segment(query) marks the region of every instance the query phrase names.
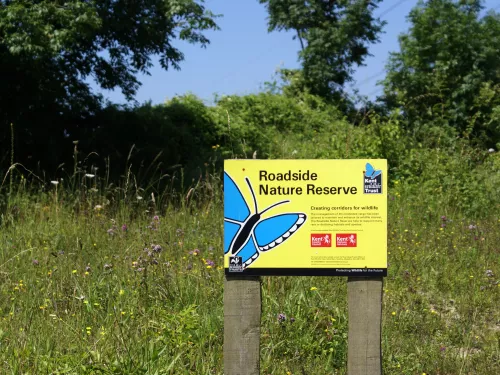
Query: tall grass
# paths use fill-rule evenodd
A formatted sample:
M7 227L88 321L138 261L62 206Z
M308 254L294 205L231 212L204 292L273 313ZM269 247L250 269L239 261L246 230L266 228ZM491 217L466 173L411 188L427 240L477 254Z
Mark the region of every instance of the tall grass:
M99 171L78 169L78 163L71 177L42 185L35 179L19 178L1 211L0 242L0 374L222 374L223 317L222 294L223 282L222 231L223 213L220 181L215 174L207 173L185 191L175 190L172 184L157 190L153 182L145 189L137 185L132 174L127 171L120 185L111 185ZM478 216L451 204L455 191L432 187L419 189L417 183L403 176L392 182L389 194L389 273L384 282L383 317L383 358L385 374L500 374L500 247L500 218L496 212ZM346 374L347 331L346 280L342 278L296 277L262 277L263 305L261 351L261 374Z

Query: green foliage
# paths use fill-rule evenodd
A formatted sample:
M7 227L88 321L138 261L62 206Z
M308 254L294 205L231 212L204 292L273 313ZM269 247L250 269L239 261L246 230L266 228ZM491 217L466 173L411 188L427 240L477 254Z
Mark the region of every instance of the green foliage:
M408 15L411 25L410 31L400 36L400 52L391 54L388 66L388 74L384 81L385 89L385 100L390 108L401 110L408 120L408 126L425 136L430 127L451 127L461 136L473 137L490 147L500 141L498 137L498 121L495 116L496 107L492 94L500 82L499 64L500 43L498 37L500 30L500 15L491 11L481 19L479 15L482 8L480 0L468 1L438 0L420 3Z
M170 43L176 38L204 46L210 41L200 32L217 27L210 12L205 12L204 7L195 1L169 1L159 0L136 3L124 1L110 1L90 2L77 0L61 2L47 0L34 2L25 0L6 3L0 10L0 33L2 37L2 45L12 57L26 58L34 64L49 64L60 70L61 77L65 77L67 88L70 92L72 81L78 82L91 75L104 89L113 89L118 86L128 98L132 97L139 84L135 76L137 72L146 73L152 65L150 56L159 55L160 66L177 68L184 55Z
M120 89L130 101L141 83L137 79L138 73L147 74L152 66L152 59L157 56L162 67L178 69L184 56L172 41L177 39L206 46L210 41L203 35L204 30L217 29L214 15L206 10L201 2L193 0L107 1L56 1L52 0L32 1L23 0L1 2L0 9L0 135L0 144L10 144L10 123L14 123L16 131L16 146L28 160L18 160L28 164L38 159L45 165L57 165L68 156L59 150L65 139L65 134L79 135L85 129L92 133L92 121L103 105L102 97L93 93L88 84L88 79L94 79L103 89ZM47 147L54 151L46 154ZM4 159L4 148L0 157Z
M371 1L359 0L326 1L318 0L304 2L295 0L258 0L266 5L269 15L269 31L291 30L295 32L302 46L298 56L302 64L303 83L312 93L336 102L342 98L342 89L345 83L351 81L354 68L363 64L364 59L368 56L368 45L379 41L378 37L385 22L373 18L373 12L380 0Z

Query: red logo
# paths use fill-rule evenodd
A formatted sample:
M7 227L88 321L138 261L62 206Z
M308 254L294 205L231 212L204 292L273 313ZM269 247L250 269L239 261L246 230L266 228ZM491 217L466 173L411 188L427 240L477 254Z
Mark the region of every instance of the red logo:
M353 233L345 234L338 234L337 232L336 237L336 247L357 247L357 234Z
M311 247L331 247L332 245L332 238L331 234L324 233L322 234L311 234Z

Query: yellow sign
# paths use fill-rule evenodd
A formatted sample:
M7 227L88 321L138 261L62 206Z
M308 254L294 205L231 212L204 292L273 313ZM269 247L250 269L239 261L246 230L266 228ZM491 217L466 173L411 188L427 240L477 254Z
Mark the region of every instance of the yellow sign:
M387 276L387 161L379 159L361 160L226 160L224 164L224 235L225 273L231 275L323 275L346 276Z

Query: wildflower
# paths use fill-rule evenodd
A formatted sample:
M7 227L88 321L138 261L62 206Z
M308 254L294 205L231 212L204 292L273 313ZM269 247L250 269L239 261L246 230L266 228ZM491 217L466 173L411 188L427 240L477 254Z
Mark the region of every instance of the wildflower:
M94 208L94 210L98 211L102 210L103 206L102 208L102 205L96 205Z
M107 234L110 235L114 235L114 230L111 228L107 230Z
M85 177L89 178L93 178L96 176L93 174L85 174Z
M446 227L446 223L442 223L441 225L441 229L445 228Z
M39 265L39 261L37 259L33 259L32 264L36 266Z
M492 148L489 148L488 151L490 153L492 153L496 151Z
M279 313L277 318L280 323L285 321L286 319L286 315L282 313Z
M441 215L441 220L443 221L447 221L447 217L443 215L442 217Z
M391 314L393 316L397 315L395 314L397 313L393 311Z
M52 184L56 186L60 183L57 181L51 181L51 185Z
M120 289L119 294L121 296L125 294L125 291L122 289Z
M313 287L310 288L310 291L314 291L318 289L318 288L313 286Z
M156 214L153 218L154 221L159 221L159 216L157 215Z
M485 272L487 277L494 277L494 274L492 270L486 270L486 272Z
M211 260L207 259L206 262L207 265L211 267L214 267L215 265L215 263Z
M468 226L469 231L470 230L473 230L477 228L475 225L471 224Z
M132 263L132 267L136 268L138 266L138 262L137 261L133 261Z
M290 323L293 323L297 320L293 317L290 318Z
M114 266L111 264L106 264L108 263L104 264L103 268L105 269L103 270L109 270Z
M137 201L138 200L142 200L143 198L140 196L136 196Z
M77 270L72 270L72 273L75 274L77 273Z
M162 251L162 247L159 245L153 245L152 247L154 252L158 253Z
M129 227L125 224L123 224L121 228L121 229L123 232L127 232L128 228Z
M89 264L85 267L85 272L91 272L91 268Z
M191 251L190 250L189 255L192 255L197 256L200 252L200 250L199 249L195 249Z

